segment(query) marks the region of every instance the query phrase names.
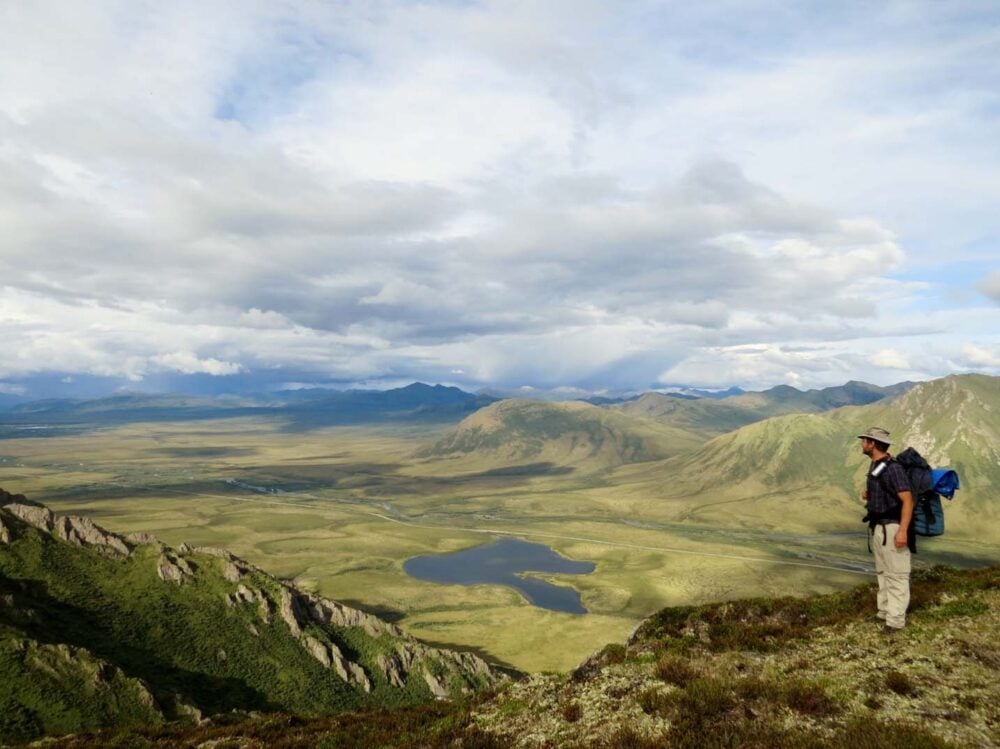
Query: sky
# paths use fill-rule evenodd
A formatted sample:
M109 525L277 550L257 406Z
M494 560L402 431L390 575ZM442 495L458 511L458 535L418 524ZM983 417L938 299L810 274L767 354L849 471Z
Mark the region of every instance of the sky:
M857 379L883 385L965 372L1000 373L1000 6L994 0L935 2L608 2L589 0L392 2L61 0L0 0L0 397L24 398L130 389L225 393L314 386L388 387L418 381L524 392L613 393L686 385L711 388L822 387Z

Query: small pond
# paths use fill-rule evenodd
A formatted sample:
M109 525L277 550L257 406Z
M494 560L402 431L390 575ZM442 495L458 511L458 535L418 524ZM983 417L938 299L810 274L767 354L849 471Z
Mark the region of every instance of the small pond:
M575 614L588 613L582 604L580 594L573 588L553 584L530 576L525 573L589 574L595 570L595 563L573 561L559 555L546 545L527 542L511 538L501 538L489 544L449 554L413 557L404 563L404 571L412 577L436 583L469 585L486 584L504 585L515 589L533 605L544 609Z

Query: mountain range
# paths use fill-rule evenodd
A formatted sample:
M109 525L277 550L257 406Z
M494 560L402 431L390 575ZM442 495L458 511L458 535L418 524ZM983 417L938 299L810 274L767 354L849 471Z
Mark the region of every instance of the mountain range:
M6 407L0 402L0 425L65 424L116 424L137 421L187 420L259 415L283 417L301 427L388 422L440 422L455 421L503 398L486 391L474 394L454 387L413 383L405 387L386 390L333 390L325 388L307 388L237 396L204 397L181 394L152 394L124 393L96 399L49 399L15 403ZM705 391L669 394L651 393L635 398L593 398L589 401L600 406L615 405L624 411L653 416L668 409L649 405L697 402L710 411L715 400L723 404L717 412L724 423L727 410L741 414L737 421L743 423L780 413L805 410L821 410L842 405L865 403L906 390L910 383L883 388L863 383L849 383L844 386L802 392L786 385L759 393L738 392L734 395L710 394ZM560 402L549 400L505 399L526 402Z
M286 420L290 428L306 429L326 426L391 422L429 423L455 421L494 401L491 396L471 394L454 387L414 383L403 388L382 391L372 390L337 391L319 388L283 391L246 397L224 396L213 398L173 394L123 394L97 399L54 399L22 403L0 412L0 436L25 436L25 428L33 425L62 426L113 425L142 421L177 421L249 416L277 417Z

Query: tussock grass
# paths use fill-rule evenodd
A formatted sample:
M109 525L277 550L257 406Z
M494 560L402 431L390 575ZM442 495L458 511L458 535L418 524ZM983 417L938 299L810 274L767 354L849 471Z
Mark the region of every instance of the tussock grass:
M892 670L887 673L885 677L885 684L888 689L897 694L905 696L913 696L917 695L919 691L916 685L910 677L900 671Z
M858 621L874 613L874 585L866 585L842 592L805 598L753 598L718 604L667 608L647 619L629 642L639 652L650 649L668 649L681 652L700 647L715 652L732 650L739 651L773 652L783 648L791 641L807 638L818 628ZM983 614L986 610L980 601L943 601L945 597L981 590L995 589L1000 583L1000 570L997 566L963 571L937 566L926 570L914 571L911 581L911 615L936 619Z
M654 674L660 679L670 684L681 687L685 687L698 677L698 670L692 666L687 659L667 652L659 658L654 667Z
M582 709L577 701L572 701L564 704L562 708L562 715L565 720L570 723L574 723L578 721L582 714Z
M505 749L513 743L481 730L472 720L466 704L436 703L422 706L344 714L335 717L306 719L286 714L276 714L253 718L243 717L226 725L224 720L214 720L209 724L195 727L174 725L153 729L134 729L126 731L107 731L54 740L47 745L61 749L104 749L111 747L154 749L207 745L217 748L227 746L239 747L258 746L270 749L354 749L358 747L382 747L390 749Z

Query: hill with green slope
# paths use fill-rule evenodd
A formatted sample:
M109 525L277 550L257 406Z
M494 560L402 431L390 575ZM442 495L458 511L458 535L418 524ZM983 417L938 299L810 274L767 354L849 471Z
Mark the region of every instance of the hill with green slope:
M917 385L902 395L863 406L846 407L822 413L785 415L753 423L713 439L695 450L657 466L660 475L640 478L667 500L675 518L759 527L817 529L840 527L856 520L867 459L862 455L856 435L876 424L892 432L894 453L912 445L934 465L958 469L963 484L956 500L946 506L947 531L996 543L1000 537L1000 378L977 375L953 376ZM662 480L664 473L673 477L668 484Z
M851 405L865 405L904 393L913 387L913 383L902 383L888 387L881 387L862 382L852 381L841 386L805 391L788 386L779 386L766 391L751 393L742 393L719 399L701 398L693 399L655 393L649 393L628 402L611 406L614 410L651 419L701 435L706 439L770 417L794 413L816 413Z
M170 548L145 535L118 537L85 518L58 515L17 495L1 494L0 504L0 741L95 729L105 725L148 724L239 709L324 714L365 707L421 703L431 699L458 696L473 689L497 683L501 676L476 656L427 646L379 618L302 591L219 548Z
M419 457L437 459L464 459L499 465L529 462L571 466L583 470L660 459L692 448L702 441L697 435L684 430L577 401L550 402L510 399L491 404L469 416L437 442L421 451Z

